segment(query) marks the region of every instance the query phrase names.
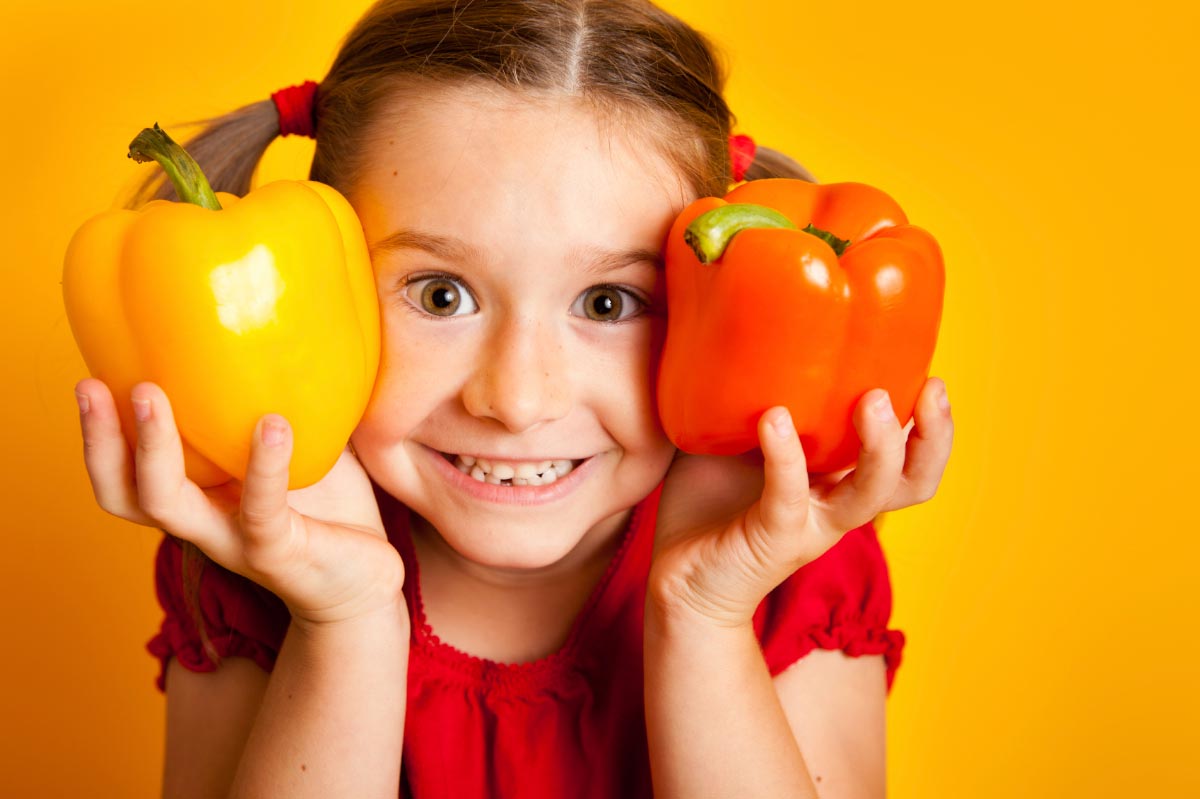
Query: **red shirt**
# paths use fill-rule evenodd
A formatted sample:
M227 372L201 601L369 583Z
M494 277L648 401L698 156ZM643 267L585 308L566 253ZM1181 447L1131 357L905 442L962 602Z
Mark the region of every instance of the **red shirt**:
M503 664L470 656L440 641L426 621L421 603L419 575L407 524L408 512L394 500L380 505L390 542L400 551L407 569L405 591L412 622L401 796L419 799L479 797L650 797L651 785L643 708L642 613L660 486L635 508L619 548L558 652L530 664ZM887 566L872 523L850 532L819 559L800 569L763 600L753 621L771 675L776 675L815 648L841 650L849 655L884 654L889 692L904 644L904 633L887 628L892 603ZM211 641L220 655L250 657L268 672L272 669L290 619L285 604L262 587L215 564L207 564L201 578L201 609ZM183 599L179 542L164 536L156 561L157 595L166 614L159 633L146 644L149 652L161 659L158 690L165 690L166 663L174 655L188 670L205 672L217 668L205 655Z

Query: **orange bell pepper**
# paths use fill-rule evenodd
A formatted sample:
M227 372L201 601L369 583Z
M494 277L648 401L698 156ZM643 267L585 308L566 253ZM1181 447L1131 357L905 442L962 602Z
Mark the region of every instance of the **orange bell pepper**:
M684 452L730 455L757 447L757 420L770 406L787 405L798 431L810 472L838 471L855 463L861 443L852 423L852 412L864 393L874 388L886 388L901 424L908 423L929 371L941 318L944 290L942 251L930 233L910 224L900 206L883 191L861 183L814 184L794 179L765 179L741 184L723 198L707 197L693 202L677 217L670 231L666 254L668 330L659 369L658 400L661 421L670 439Z
M311 181L275 181L242 197L212 190L197 164L155 124L131 143L130 158L160 161L184 202L151 201L137 210L114 210L92 217L73 235L64 258L63 293L69 325L91 374L105 382L113 393L127 442L137 441L129 390L139 381L154 381L167 393L183 444L186 475L203 488L218 485L233 477L244 479L253 430L260 416L273 411L287 418L294 432L289 489L315 484L334 465L370 399L380 358L380 320L373 273L361 224L348 201L330 186Z

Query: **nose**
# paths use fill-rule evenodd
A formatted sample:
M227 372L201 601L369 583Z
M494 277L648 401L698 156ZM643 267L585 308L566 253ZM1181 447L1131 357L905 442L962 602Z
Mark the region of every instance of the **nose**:
M514 318L489 328L487 343L478 350L477 362L463 389L463 402L468 412L477 417L495 419L512 433L519 433L567 415L571 403L570 366L561 332L537 319Z

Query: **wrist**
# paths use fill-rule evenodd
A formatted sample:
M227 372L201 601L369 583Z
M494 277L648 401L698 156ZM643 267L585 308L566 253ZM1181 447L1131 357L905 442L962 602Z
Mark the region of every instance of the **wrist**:
M648 632L662 637L685 640L731 639L748 634L753 636L753 612L733 612L673 596L656 596L654 592L648 592L645 606L644 623Z
M675 668L672 664L688 664L686 668L695 668L696 662L703 662L714 668L722 669L717 663L744 662L745 658L761 658L761 649L752 624L748 622L732 625L691 613L672 612L647 606L643 630L644 655L647 665L655 663L663 667Z
M336 608L312 611L290 608L293 627L304 633L315 635L329 634L336 630L351 634L357 630L384 631L394 629L407 635L412 625L406 599L401 589L382 589L370 597L360 599L349 605L343 605Z
M752 629L754 613L758 603L752 606L726 601L717 601L710 597L711 592L689 578L672 575L664 578L652 568L646 592L645 619L663 629L703 631L710 629L741 630Z
M397 637L407 641L411 631L411 624L407 606L402 602L392 605L382 606L347 617L334 619L314 619L310 616L292 615L291 628L304 637L311 639L337 639L346 640L360 637L376 640L389 636Z

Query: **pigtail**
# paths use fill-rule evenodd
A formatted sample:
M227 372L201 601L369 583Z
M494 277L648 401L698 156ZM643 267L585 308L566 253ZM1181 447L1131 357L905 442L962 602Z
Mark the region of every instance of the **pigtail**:
M278 114L274 101L269 99L251 103L219 117L185 123L180 126L204 125L202 130L181 144L197 162L214 190L242 196L249 192L253 175L267 148L280 132ZM153 199L179 200L174 186L160 166L155 165L137 187L129 200L123 203L124 207L134 209Z
M760 145L756 147L754 160L746 171L745 180L753 180L773 178L787 178L798 179L813 183L819 182L808 169L790 157L779 151Z
M198 632L205 655L218 668L223 660L208 635L200 604L200 588L202 572L211 559L193 543L171 535L162 531L180 544L182 552L181 567L181 575L185 606Z

